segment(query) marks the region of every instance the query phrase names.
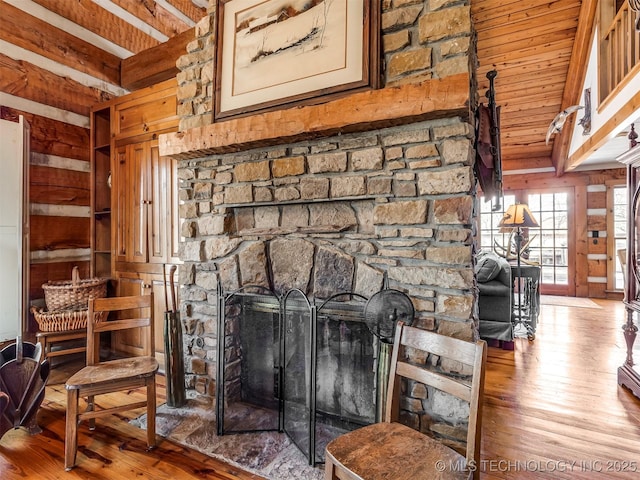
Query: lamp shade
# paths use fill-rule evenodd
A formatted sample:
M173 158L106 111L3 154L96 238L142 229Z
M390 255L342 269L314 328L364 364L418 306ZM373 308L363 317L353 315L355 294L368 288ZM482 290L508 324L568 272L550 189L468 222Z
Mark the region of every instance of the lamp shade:
M533 216L527 204L522 204L518 203L518 204L511 205L505 213L498 226L504 228L538 228L539 224Z

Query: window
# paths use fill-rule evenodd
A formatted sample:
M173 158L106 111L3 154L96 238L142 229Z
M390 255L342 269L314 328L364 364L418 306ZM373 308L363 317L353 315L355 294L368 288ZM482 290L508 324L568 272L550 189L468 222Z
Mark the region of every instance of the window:
M531 194L527 197L530 209L540 225L540 229L530 234L532 241L529 247L529 259L538 262L542 267L542 284L567 285L569 277L568 270L568 250L569 246L568 217L568 195L566 191L556 193Z
M613 238L608 244L609 248L608 257L614 260L613 264L615 269L608 277L613 278L613 284L608 287L617 290L624 290L624 278L618 254L618 250L626 249L627 229L627 187L623 185L617 185L612 187L612 200L611 207L613 228L609 230L613 232Z
M571 279L575 268L573 258L574 250L570 240L571 236L569 221L570 204L573 197L573 191L568 189L536 193L521 190L505 195L502 204L502 209L496 212L491 211L492 204L479 197L479 213L480 221L479 244L481 249L494 250L503 256L509 251L508 244L511 240L511 253L514 260L516 249L514 236L508 232L501 232L498 225L506 210L517 201L528 204L533 215L541 228L524 229L522 259L541 265L541 293L560 295L575 295L575 286Z
M494 212L492 210L494 204L493 200L485 203L484 198L479 198L480 208L480 248L484 250L496 250L501 254L505 254L501 247L505 247L509 237L509 233L501 233L498 225L504 215L504 211L515 202L515 197L512 193L511 195L504 195L502 203L502 208Z

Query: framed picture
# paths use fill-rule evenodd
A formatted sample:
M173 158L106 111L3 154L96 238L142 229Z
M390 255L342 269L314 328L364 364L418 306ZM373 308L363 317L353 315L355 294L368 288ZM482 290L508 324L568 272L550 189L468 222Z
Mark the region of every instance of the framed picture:
M359 0L218 0L216 88L214 111L216 119L240 115L354 89L377 88L378 69L379 1Z

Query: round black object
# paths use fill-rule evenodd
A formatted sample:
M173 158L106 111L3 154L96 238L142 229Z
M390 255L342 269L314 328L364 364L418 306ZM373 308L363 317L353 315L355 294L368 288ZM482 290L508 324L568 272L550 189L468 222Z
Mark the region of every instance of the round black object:
M412 324L414 316L414 308L410 298L405 293L392 289L384 289L373 295L368 301L365 306L364 313L365 321L371 332L385 342L393 342L395 327L398 321L402 321L408 325Z

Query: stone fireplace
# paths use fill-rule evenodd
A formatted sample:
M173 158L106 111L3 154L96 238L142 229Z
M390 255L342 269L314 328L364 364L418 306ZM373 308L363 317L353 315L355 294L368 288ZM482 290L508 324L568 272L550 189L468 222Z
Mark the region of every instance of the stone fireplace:
M415 326L470 340L477 338L475 281L473 272L475 179L473 173L473 123L471 111L475 102L475 46L468 1L434 0L383 0L381 23L383 89L359 92L319 104L293 107L215 122L212 113L216 2L211 2L210 15L198 24L195 39L179 62L178 95L181 132L160 136L160 153L179 159L182 234L180 279L188 387L203 395L214 396L216 391L219 327L218 286L230 293L247 285L261 285L280 295L293 288L316 300L345 290L369 297L382 288L385 274L390 287L409 294L416 310ZM410 385L404 395L403 418L407 424L448 438L454 444L464 439L466 425L460 423L460 406L417 385Z

